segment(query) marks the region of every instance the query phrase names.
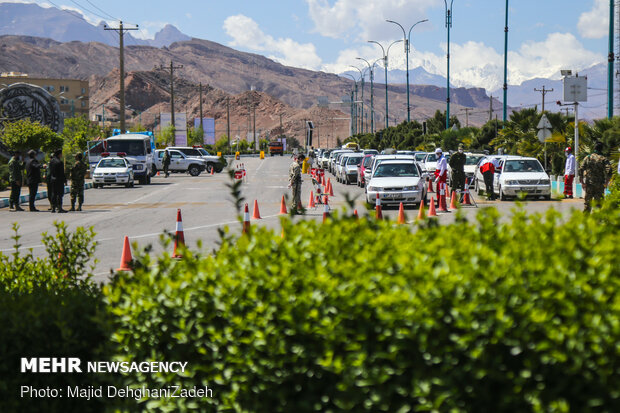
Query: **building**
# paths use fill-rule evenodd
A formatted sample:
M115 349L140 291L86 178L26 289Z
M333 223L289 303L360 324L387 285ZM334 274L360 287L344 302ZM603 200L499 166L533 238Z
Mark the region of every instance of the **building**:
M12 72L0 73L0 86L8 86L15 83L27 83L42 87L58 100L60 107L62 118L69 118L80 115L89 116L89 86L88 81L73 79L55 79L31 77L27 74Z

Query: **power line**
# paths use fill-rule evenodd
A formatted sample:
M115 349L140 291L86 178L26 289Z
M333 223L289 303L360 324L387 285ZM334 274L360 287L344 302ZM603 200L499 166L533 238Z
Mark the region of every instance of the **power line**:
M98 10L100 11L114 20L118 21L122 20L111 15L97 6L89 0L86 0L87 2Z

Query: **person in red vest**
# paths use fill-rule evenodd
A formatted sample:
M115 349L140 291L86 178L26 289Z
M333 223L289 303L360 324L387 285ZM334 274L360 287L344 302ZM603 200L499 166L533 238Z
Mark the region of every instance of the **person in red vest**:
M573 197L573 182L575 175L575 157L572 152L572 148L568 146L565 150L566 158L564 180L564 194L565 198L572 199Z
M496 199L493 188L493 184L495 169L497 165L497 160L487 157L480 166L480 171L482 174L484 179L487 195L487 200L494 200Z
M436 148L435 152L437 159L437 163L435 173L434 172L435 177L434 181L437 189L438 194L442 185L446 184L447 180L447 161L445 157L442 152L442 148Z

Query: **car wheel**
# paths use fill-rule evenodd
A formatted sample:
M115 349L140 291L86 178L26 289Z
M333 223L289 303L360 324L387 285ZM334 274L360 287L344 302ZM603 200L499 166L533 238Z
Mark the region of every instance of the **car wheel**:
M549 194L550 195L545 195L544 198L544 200L550 201L551 199L551 195Z
M502 190L501 185L499 188L499 195L500 201L506 201L507 199L507 198Z
M189 174L194 177L200 175L200 168L196 165L190 165L190 166L188 169Z

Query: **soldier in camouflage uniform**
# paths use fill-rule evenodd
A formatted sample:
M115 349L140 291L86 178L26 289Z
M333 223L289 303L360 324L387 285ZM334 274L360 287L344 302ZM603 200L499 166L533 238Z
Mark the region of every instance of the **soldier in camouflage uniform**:
M289 172L289 178L290 182L288 186L292 188L292 196L291 211L292 213L303 212L303 208L301 206L301 185L302 181L301 176L301 166L305 158L303 154L299 154L294 162L290 165Z
M590 212L592 200L599 202L603 199L605 188L611 178L612 172L611 164L609 160L601 154L603 147L602 143L597 142L593 153L587 156L583 161L579 170L579 180L585 188L586 193L585 198L584 212Z
M81 153L75 155L76 162L71 168L70 172L71 186L70 194L71 200L71 207L70 211L76 211L75 207L76 199L78 200L78 206L77 211L82 211L82 205L84 201L84 186L85 176L88 169L86 165L82 160L83 157Z
M450 159L449 164L452 170L451 185L453 191L463 191L465 183L465 175L464 168L466 161L466 156L464 153L462 144L459 143L458 152L452 155Z
M9 200L9 211L23 211L20 205L20 195L23 182L23 175L24 163L20 159L20 154L16 151L8 163L9 173L9 181L11 189Z

